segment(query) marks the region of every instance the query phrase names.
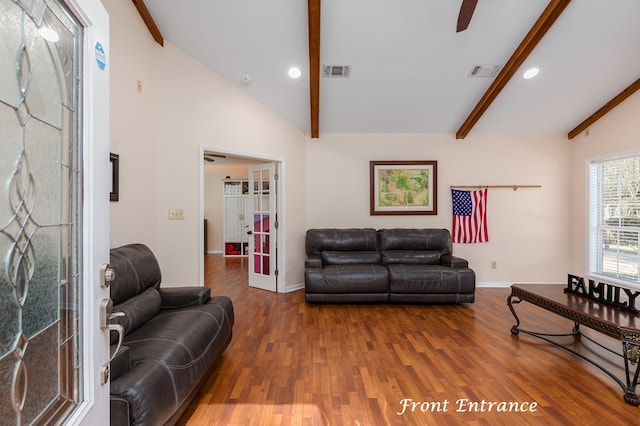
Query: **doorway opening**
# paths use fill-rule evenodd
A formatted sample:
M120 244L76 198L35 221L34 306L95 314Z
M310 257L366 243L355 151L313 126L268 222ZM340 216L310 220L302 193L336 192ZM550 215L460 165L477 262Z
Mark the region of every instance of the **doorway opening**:
M204 283L204 256L208 254L218 254L224 256L242 256L250 264L248 280L251 285L263 288L264 277L272 280L272 287L266 289L276 292L286 292L286 260L279 254L284 252L284 231L286 226L283 213L284 197L283 183L284 162L282 158L262 154L236 151L218 147L201 145L198 158L200 182L199 223L203 225L199 234L199 270L200 282ZM261 169L260 176L273 173L271 184L260 179L256 180L256 168ZM225 222L224 217L225 213L232 213L238 220ZM265 268L264 264L267 258L272 258L273 268ZM269 218L270 230L264 227L265 217ZM263 201L271 199L271 215L267 205ZM263 166L274 172L261 171ZM264 242L271 242L270 248ZM232 193L235 188L239 194ZM224 195L225 189L230 194Z

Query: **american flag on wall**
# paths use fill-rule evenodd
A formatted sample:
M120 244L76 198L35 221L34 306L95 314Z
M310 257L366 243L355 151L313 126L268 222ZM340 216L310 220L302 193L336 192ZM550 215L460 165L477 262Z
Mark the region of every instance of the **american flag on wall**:
M488 242L488 236L486 216L487 188L469 191L452 189L453 214L452 229L452 241L455 243L477 243Z

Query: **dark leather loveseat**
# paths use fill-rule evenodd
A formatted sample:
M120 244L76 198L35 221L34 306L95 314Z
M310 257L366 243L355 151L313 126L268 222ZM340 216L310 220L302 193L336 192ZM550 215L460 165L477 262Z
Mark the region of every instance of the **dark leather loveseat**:
M408 303L473 303L475 294L475 274L466 260L453 256L451 234L447 229L385 229L357 228L343 229L309 229L306 234L305 291L305 301L313 303L374 303L385 302Z
M234 313L231 300L225 296L211 297L209 287L182 287L166 288L160 287L161 273L156 257L147 246L140 244L131 244L111 250L110 263L116 274L110 288L114 305L112 322L122 325L125 335L122 345L112 362L110 379L111 399L110 403L111 425L160 425L174 423L196 393L200 385L204 382L215 363L231 341ZM112 352L117 345L117 333L112 332Z

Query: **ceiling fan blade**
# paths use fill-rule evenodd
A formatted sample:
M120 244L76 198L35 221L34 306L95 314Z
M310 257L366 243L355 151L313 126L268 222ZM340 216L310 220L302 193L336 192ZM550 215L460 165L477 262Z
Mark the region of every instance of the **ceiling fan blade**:
M458 18L456 32L460 32L466 30L469 24L472 17L477 4L477 0L463 0L461 6Z
M226 157L226 155L211 153L205 152L203 156L203 158L205 161L210 163L215 161L215 158L220 158L225 159Z

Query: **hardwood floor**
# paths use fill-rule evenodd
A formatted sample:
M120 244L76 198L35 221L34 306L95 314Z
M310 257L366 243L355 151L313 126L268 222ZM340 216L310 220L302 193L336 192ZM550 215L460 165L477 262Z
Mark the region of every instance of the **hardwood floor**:
M205 259L205 281L214 294L230 296L234 303L235 315L234 338L214 372L177 424L182 425L405 425L423 424L522 425L640 425L640 409L624 403L620 386L596 368L548 344L525 335L513 336L509 332L514 320L505 302L510 289L477 288L476 303L467 305L310 305L305 303L303 290L287 294L275 294L247 287L247 259L207 255ZM516 307L525 328L564 332L571 328L571 322L523 302ZM489 403L516 403L521 412L504 412L504 404L489 408Z

